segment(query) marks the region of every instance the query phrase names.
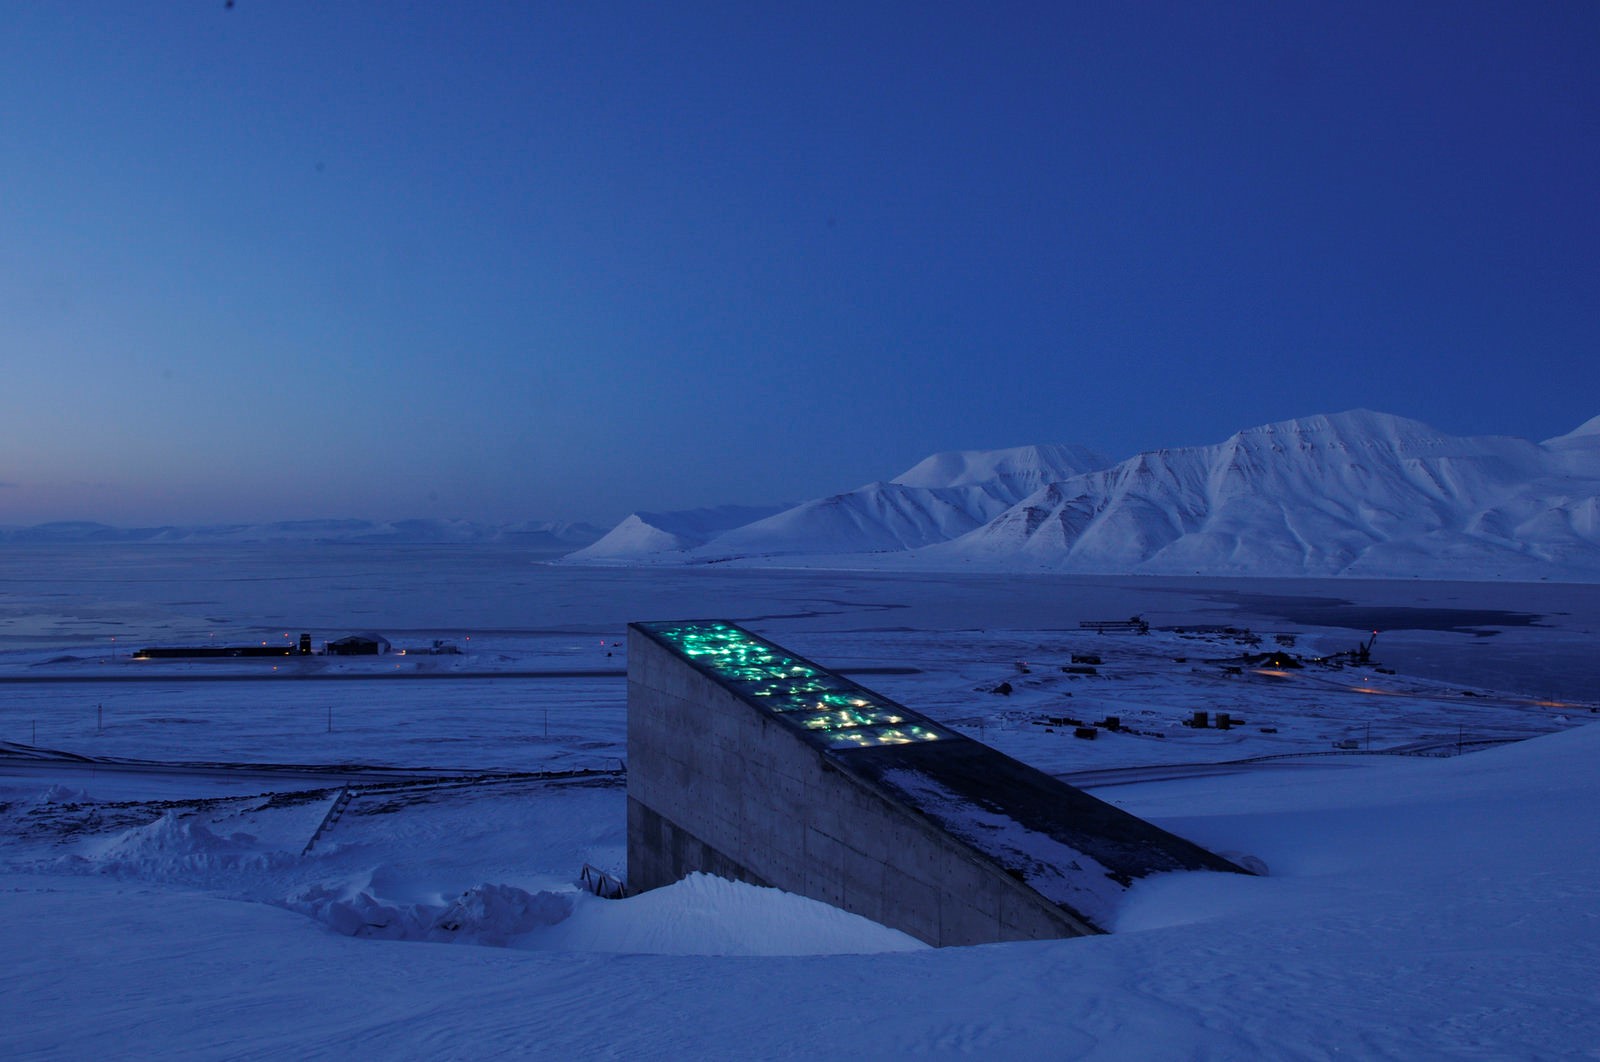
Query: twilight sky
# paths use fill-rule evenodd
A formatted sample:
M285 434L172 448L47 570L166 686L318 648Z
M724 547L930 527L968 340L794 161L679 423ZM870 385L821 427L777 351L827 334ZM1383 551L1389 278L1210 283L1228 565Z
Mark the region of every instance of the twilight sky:
M225 0L0 0L0 525L83 518L132 525L353 516L616 520L631 510L800 500L894 475L933 451L1075 441L1124 457L1142 449L1211 443L1257 423L1362 406L1412 416L1453 434L1560 435L1600 410L1600 3L1438 2L751 3L544 3Z

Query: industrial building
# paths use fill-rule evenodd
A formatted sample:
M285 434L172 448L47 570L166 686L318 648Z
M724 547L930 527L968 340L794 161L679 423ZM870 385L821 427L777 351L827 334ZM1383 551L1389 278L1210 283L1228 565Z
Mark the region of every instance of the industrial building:
M392 645L386 637L373 633L350 634L338 639L328 641L325 646L325 652L330 655L379 655L389 653Z

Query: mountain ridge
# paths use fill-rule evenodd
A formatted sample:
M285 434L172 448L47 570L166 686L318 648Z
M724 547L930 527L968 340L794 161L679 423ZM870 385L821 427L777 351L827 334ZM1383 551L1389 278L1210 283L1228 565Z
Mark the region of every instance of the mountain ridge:
M1228 575L1600 579L1600 417L1541 444L1505 435L1457 437L1395 414L1360 409L1256 425L1209 446L1150 450L1113 464L1082 447L1044 446L934 454L898 477L806 502L711 536L670 556L634 557L620 541L613 550L596 546L563 559L574 563L795 564L961 570Z

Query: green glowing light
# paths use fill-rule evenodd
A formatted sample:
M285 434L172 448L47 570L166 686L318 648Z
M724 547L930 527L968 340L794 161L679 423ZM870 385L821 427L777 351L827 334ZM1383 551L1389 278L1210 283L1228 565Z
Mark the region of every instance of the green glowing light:
M904 710L838 676L810 664L728 623L710 622L642 624L683 655L716 675L724 684L774 712L823 737L830 749L842 749L938 740L946 734L931 724L911 721Z

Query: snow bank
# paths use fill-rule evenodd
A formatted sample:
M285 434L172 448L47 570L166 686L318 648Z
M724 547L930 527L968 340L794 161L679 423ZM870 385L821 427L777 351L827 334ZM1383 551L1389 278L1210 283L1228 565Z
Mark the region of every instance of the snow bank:
M736 955L755 956L857 954L919 950L927 946L910 936L814 900L770 888L765 888L695 873L678 883L621 901L608 901L587 897L576 908L572 918L549 933L545 944L566 950L687 955Z
M537 929L560 922L571 913L574 894L549 891L531 892L513 886L484 884L468 890L446 906L384 903L365 890L348 897L340 890L318 885L302 891L281 905L309 916L345 935L382 939L509 946Z
M602 900L579 890L531 892L514 886L486 884L471 888L446 905L384 902L369 891L317 885L301 891L281 906L308 915L344 935L390 940L478 944L534 950L691 955L770 955L859 954L920 949L926 946L904 934L818 902L776 890L695 874L673 885L624 900Z
M1341 772L1276 771L1115 787L1115 802L1219 848L1259 853L1273 866L1272 878L1187 873L1140 881L1130 893L1115 935L1071 940L818 958L795 953L833 951L843 944L889 943L795 897L702 877L623 902L576 897L563 920L559 901L497 888L473 890L449 907L455 935L506 935L511 949L433 948L340 937L285 912L176 889L90 877L9 874L0 878L8 916L0 921L0 985L10 1057L182 1056L581 1057L809 1058L963 1054L1000 1058L1588 1058L1600 1043L1593 971L1600 966L1600 847L1594 843L1593 808L1600 799L1600 727L1588 726L1449 761L1370 757ZM228 849L230 841L165 823L123 841L122 850Z
M1600 758L1600 723L1455 758L1396 760L1364 770L1312 777L1289 770L1237 777L1222 787L1197 780L1118 788L1116 801L1212 848L1237 847L1270 865L1272 878L1193 874L1166 875L1136 883L1120 910L1116 928L1123 932L1218 920L1239 920L1338 909L1353 919L1352 898L1358 892L1386 905L1402 904L1420 917L1435 917L1440 906L1477 912L1469 917L1493 920L1496 905L1531 911L1541 898L1551 900L1556 919L1574 916L1572 883L1590 880L1581 891L1600 892L1600 846L1593 844L1592 808L1600 792L1594 765ZM1373 912L1373 917L1391 921L1395 911Z
M256 836L242 831L220 836L197 818L169 812L150 824L123 831L106 840L92 843L76 858L102 873L154 881L192 881L200 874L209 877L219 871L236 872L242 869L264 869L286 865L295 858L288 853L265 848Z

